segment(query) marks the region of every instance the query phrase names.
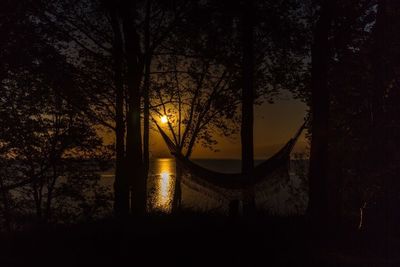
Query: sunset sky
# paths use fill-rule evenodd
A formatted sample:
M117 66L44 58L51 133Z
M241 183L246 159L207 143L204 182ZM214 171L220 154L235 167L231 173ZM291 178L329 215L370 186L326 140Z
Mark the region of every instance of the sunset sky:
M307 106L299 100L294 100L287 96L283 96L273 104L266 103L260 106L255 106L254 131L254 144L255 158L266 158L276 151L293 136L302 123L307 110ZM199 145L195 146L194 152L191 158L200 158L239 159L241 153L240 136L236 135L231 138L217 137L218 143L215 148L219 150L217 153L204 148ZM150 142L151 155L154 157L171 157L168 150L160 136L156 131L151 131ZM296 146L295 151L299 152L304 151L306 144L304 132Z

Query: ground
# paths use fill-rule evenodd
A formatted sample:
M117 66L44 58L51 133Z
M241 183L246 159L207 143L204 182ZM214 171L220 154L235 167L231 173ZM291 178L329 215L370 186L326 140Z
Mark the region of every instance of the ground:
M151 216L139 219L132 218L122 223L112 219L72 226L46 226L2 236L0 266L101 266L151 266L155 265L174 266L322 266L400 266L399 242L391 238L357 232L343 232L328 236L310 237L310 231L302 218L289 218L259 217L247 220L213 216L191 215L176 216Z

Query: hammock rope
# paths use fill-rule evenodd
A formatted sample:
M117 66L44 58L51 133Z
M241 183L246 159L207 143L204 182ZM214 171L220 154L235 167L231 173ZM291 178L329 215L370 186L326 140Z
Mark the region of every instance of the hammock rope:
M282 176L283 171L286 178L288 175L288 170L290 159L290 155L298 139L306 126L307 119L302 125L291 139L275 154L260 164L254 167L253 174L254 179L248 179L247 176L241 173L224 173L210 170L199 165L189 159L182 154L178 147L169 137L153 118L154 122L171 153L176 159L178 164L189 172L191 179L198 184L207 187L212 187L219 188L223 190L240 190L247 186L255 185L270 179L273 177Z

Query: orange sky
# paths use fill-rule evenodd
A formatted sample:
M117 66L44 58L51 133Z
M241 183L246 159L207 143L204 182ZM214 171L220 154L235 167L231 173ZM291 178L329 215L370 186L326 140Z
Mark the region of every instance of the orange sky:
M277 100L274 104L270 104L266 103L260 106L255 106L254 135L254 143L255 159L267 158L282 147L295 133L302 124L304 116L306 115L307 106L303 102L286 97L286 99ZM192 156L192 158L238 159L240 159L241 150L239 134L228 139L221 137L216 137L218 143L215 148L220 152L214 152L204 148L199 145L195 146ZM151 156L161 158L170 157L169 152L158 132L153 130L150 134L150 150ZM295 152L303 152L307 144L304 133L302 134L295 148ZM104 135L106 143L112 143L114 138L111 132Z
M276 151L293 136L302 123L308 107L303 103L299 101L291 99L282 99L273 104L264 104L255 108L254 139L255 158L266 158ZM240 158L241 151L239 134L229 139L222 137L217 137L218 143L216 147L220 152L215 152L202 148L199 144L195 147L192 158L220 158L218 159L228 158L235 159ZM169 157L169 152L158 133L153 130L150 137L151 156L156 157ZM303 151L306 145L305 137L303 133L296 146L295 151Z

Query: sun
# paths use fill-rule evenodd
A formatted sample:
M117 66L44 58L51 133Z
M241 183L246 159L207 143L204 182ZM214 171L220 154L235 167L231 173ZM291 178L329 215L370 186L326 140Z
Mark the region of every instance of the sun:
M165 115L161 117L161 122L163 123L167 123L168 121L168 119L166 115Z

